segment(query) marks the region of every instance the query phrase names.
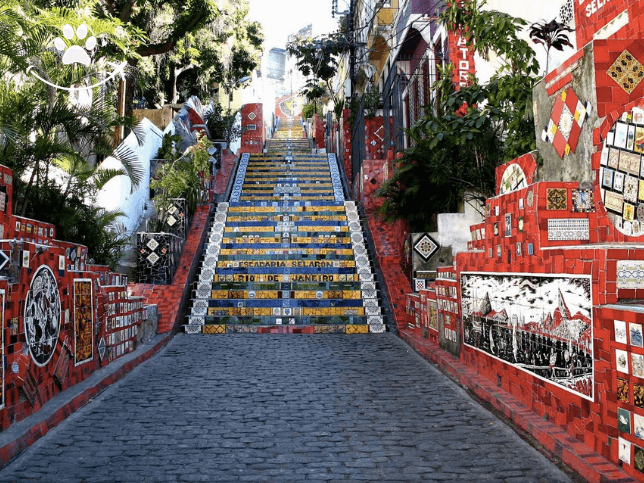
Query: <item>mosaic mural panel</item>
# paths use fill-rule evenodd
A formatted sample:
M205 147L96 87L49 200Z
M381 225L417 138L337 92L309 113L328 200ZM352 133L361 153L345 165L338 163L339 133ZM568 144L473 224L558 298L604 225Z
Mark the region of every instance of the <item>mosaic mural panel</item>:
M74 279L74 337L75 341L74 350L74 356L75 366L93 360L93 312L92 283L91 279Z
M36 365L44 366L51 360L54 354L60 328L61 312L61 302L56 279L51 269L47 265L42 265L36 271L32 279L30 287L25 300L24 319L25 335L30 353Z
M593 332L591 282L589 276L562 276L479 273L463 272L461 278L461 283L464 341L466 345L478 350L549 382L593 401Z

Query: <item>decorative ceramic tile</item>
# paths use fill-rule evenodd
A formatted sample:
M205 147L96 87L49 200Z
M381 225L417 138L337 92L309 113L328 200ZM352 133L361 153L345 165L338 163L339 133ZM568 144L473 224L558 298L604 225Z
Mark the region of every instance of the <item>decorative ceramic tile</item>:
M624 201L622 195L609 191L604 191L604 205L607 209L618 213L621 215L623 211L623 205Z
M633 434L639 438L644 440L644 416L642 416L634 412L633 417Z
M420 255L425 261L429 260L440 248L439 244L428 234L426 232L418 241L413 247L414 251Z
M610 148L607 161L607 166L612 169L617 169L619 165L619 160L621 151L618 149L614 148Z
M644 68L640 62L627 50L624 50L607 71L608 76L612 79L625 91L630 95L637 86L638 86L644 76Z
M642 324L631 323L629 324L630 340L630 344L635 347L643 347L643 337Z
M644 385L635 383L633 385L633 404L638 407L643 408L644 408Z
M614 320L614 324L615 342L623 344L628 344L627 337L626 322L618 320Z
M62 388L64 384L68 374L71 361L71 355L68 349L64 343L62 346L60 355L55 367L53 377L57 384Z
M560 157L575 152L582 126L589 116L591 110L591 106L589 102L584 103L580 101L572 88L568 88L557 97L553 106L549 122L542 134L543 141L551 143Z
M187 334L200 334L202 330L202 326L200 325L190 325L188 324L183 326L184 328L184 332Z
M511 214L506 212L505 217L505 237L510 237L512 234L512 227Z
M548 219L548 241L555 241L578 240L590 240L589 219Z
M631 415L630 411L622 408L618 408L618 430L623 433L631 434Z
M618 454L619 460L629 465L631 464L631 443L620 436L618 439L619 450L618 448Z
M590 276L556 277L516 274L507 274L472 272L463 272L460 277L463 341L468 346L487 354L492 354L521 371L534 372L554 385L560 385L565 389L589 399L593 398L594 375L592 365L593 355L592 332L593 322L592 281ZM552 324L553 317L562 317L562 322L574 316L584 320L582 329L574 334L568 333L574 339L566 341L567 347L579 348L579 356L590 362L588 367L575 366L575 381L564 381L570 370L565 354L566 349L561 345L554 351L555 342L560 340L560 324ZM504 351L506 337L512 337L511 319L523 326L523 330L530 331L528 325L539 326L539 342L523 354L517 355L510 350ZM539 316L532 323L521 322L537 312ZM565 309L559 316L557 307L566 307L574 302L574 308ZM552 372L539 371L540 366L553 366ZM510 290L513 294L510 300L504 297ZM569 295L571 289L576 296Z
M644 473L644 449L636 445L631 445L634 446L634 464L633 464L635 469L643 473Z
M217 325L203 325L202 328L202 333L207 334L225 334L226 332L226 326L224 325L219 324Z
M619 169L626 172L631 174L637 177L640 175L641 155L639 154L622 151L620 155L619 162Z
M617 395L618 401L623 402L630 403L629 388L629 381L621 378L617 378Z
M547 188L546 191L547 202L546 209L549 210L567 210L568 206L568 190L565 188Z
M635 218L635 206L629 203L624 203L623 212L623 218L624 222L632 222ZM629 232L630 235L630 231L625 227L624 226L625 230L623 231Z
M345 327L345 333L348 334L368 334L369 332L369 325L365 324L347 324Z
M417 292L426 288L426 280L424 279L419 279L415 278L414 281L415 292Z
M617 260L617 289L639 289L644 288L644 261L630 260Z
M626 175L624 183L624 199L632 203L637 203L638 199L639 189L639 178L630 175Z
M587 213L595 211L594 198L593 191L590 189L578 189L572 191L572 196L573 206L572 211L575 212Z
M631 356L632 371L632 375L640 378L644 378L644 356L639 354L632 353Z
M614 173L613 182L613 189L618 192L622 193L624 189L624 186L625 174L617 171Z

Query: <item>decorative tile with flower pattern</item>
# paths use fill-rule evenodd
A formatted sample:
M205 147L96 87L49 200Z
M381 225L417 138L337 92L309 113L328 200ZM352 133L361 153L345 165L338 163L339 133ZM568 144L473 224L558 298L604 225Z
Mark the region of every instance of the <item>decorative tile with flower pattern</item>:
M628 50L624 50L607 71L608 76L616 82L623 90L629 94L631 94L640 83L644 77L644 67Z
M546 207L547 210L566 210L568 207L568 203L567 188L547 188L546 191L547 204Z
M543 141L552 143L556 151L561 158L571 152L575 152L583 124L588 118L591 110L591 106L589 102L583 103L577 96L572 88L568 88L559 95L555 101L548 124L542 133L542 137Z

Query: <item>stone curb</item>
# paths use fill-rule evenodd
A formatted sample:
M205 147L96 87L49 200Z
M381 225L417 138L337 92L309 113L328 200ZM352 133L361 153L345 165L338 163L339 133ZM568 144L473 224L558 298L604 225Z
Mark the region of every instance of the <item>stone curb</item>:
M151 347L144 350L147 345L132 353L95 372L85 380L65 390L50 400L36 413L13 425L0 435L0 468L7 464L76 411L88 403L91 399L123 377L139 365L161 350L173 337L169 334L159 334L150 341Z
M621 469L572 436L556 424L544 419L522 404L515 398L483 377L479 373L436 345L413 331L407 330L399 330L399 337L424 358L434 364L451 378L474 394L482 401L491 405L518 428L531 436L552 456L559 459L585 480L592 483L629 483L637 481Z

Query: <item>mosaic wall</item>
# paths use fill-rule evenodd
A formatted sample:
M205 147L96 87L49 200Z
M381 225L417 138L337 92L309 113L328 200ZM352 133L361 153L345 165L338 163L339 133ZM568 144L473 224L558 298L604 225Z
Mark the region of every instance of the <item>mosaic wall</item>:
M591 278L584 276L558 276L480 273L462 272L461 279L464 343L542 379L561 386L588 399L593 399L593 340Z

